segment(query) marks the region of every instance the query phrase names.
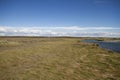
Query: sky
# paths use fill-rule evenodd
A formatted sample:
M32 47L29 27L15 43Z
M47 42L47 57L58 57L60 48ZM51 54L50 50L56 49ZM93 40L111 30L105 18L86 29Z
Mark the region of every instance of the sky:
M71 36L90 37L120 37L120 0L0 0L0 36Z

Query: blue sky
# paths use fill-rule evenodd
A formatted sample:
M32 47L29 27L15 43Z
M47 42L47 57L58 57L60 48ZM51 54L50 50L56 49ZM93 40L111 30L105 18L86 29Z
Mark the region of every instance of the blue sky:
M58 35L67 36L65 35L72 36L97 36L120 37L120 0L0 0L0 35L38 35L40 36L45 35L49 35L60 36ZM30 30L34 30L33 32L29 32ZM18 29L24 30L26 31L21 31ZM93 35L88 35L91 33ZM37 32L36 30L37 27Z

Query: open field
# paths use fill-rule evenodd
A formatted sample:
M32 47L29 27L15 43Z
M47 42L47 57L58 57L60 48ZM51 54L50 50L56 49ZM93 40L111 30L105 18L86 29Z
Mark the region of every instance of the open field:
M43 37L40 38L36 37L1 37L0 40L0 80L120 80L120 54L115 52L109 51L99 48L99 46L95 44L89 43L84 43L79 40L81 40L86 39L84 38L80 38L60 37L57 38L53 37L47 37L49 38ZM109 40L111 39L104 38L104 40ZM102 39L103 41L103 38L99 38ZM89 38L85 38L87 39L89 39Z

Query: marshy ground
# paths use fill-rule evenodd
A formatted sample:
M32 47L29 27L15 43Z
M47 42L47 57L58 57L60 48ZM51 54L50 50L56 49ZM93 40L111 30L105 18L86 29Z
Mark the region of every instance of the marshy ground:
M115 52L105 50L100 48L98 45L90 43L86 43L79 41L85 39L83 38L65 38L67 37L59 38L53 38L26 37L1 37L0 40L0 80L120 80L120 54Z

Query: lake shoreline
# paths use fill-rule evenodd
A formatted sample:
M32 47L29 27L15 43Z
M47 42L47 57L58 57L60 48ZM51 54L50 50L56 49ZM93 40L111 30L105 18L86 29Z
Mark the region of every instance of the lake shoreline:
M88 40L83 40L83 42L91 43L95 43L95 44L99 45L100 48L105 49L109 51L111 51L115 52L120 53L120 48L119 50L120 45L119 47L120 42L116 41L102 41L94 40L90 40L86 39ZM117 46L117 47L116 48L116 46Z

